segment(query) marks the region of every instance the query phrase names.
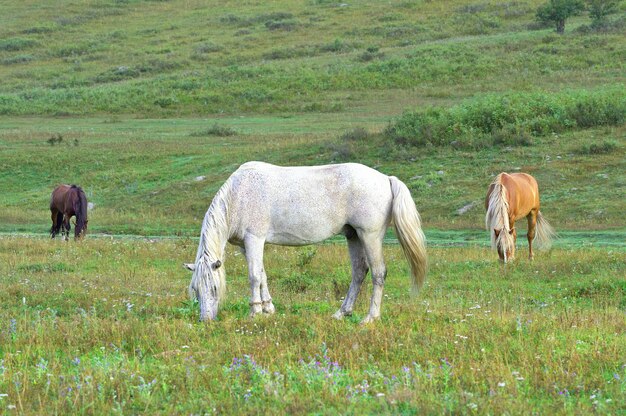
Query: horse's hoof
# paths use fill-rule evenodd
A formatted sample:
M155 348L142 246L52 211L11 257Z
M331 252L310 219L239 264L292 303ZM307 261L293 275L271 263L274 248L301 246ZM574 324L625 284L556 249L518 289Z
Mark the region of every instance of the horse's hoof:
M366 325L372 323L376 320L378 319L378 317L374 317L370 315L368 315L361 321L361 325Z
M275 307L271 301L267 301L269 302L264 302L262 308L263 313L270 314L274 314L275 312Z
M341 310L341 309L336 312L336 313L332 315L333 318L338 320L342 320L345 315L344 314Z
M258 304L256 303L252 305L251 304L250 317L253 317L257 315L262 313L262 308L260 302Z

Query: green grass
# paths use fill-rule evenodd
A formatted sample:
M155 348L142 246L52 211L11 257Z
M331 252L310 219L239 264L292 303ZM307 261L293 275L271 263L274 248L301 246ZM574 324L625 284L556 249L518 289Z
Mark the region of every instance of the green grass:
M54 242L43 239L5 237L0 239L0 279L2 283L0 322L0 390L3 407L14 406L19 413L199 413L203 412L254 413L261 410L282 413L482 413L521 413L580 414L594 412L617 414L625 409L624 314L626 303L624 279L615 279L626 267L625 252L603 249L558 249L539 253L533 264L524 259L524 248L517 262L503 269L495 253L483 248L430 249L431 269L426 287L416 299L409 295L408 267L398 246L385 248L389 269L380 323L364 327L357 323L366 313L371 285L368 280L355 309L355 316L342 322L331 320L349 284L349 268L345 245L329 245L303 249L268 247L265 261L277 315L248 320L246 262L230 248L227 259L228 297L215 323L197 323L198 307L185 298L189 277L180 265L194 255L196 243L189 240L159 241L87 239L83 244Z
M345 4L326 0L261 2L178 0L60 1L56 2L3 2L0 6L0 308L0 413L39 414L375 414L622 414L626 409L624 314L626 310L624 192L626 181L626 127L624 123L625 1L599 31L585 14L568 20L563 37L535 24L535 10L543 1L363 1ZM277 315L249 320L247 273L242 255L230 247L226 264L229 295L216 323L198 324L198 306L186 298L190 275L180 267L195 256L201 220L216 190L242 162L260 160L283 165L315 165L348 161L366 164L407 183L421 215L429 245L430 275L419 298L409 297L408 267L390 231L384 247L389 271L380 322L362 328L371 284L365 285L353 317L341 322L330 319L348 288L350 274L344 241L303 248L267 247L265 258ZM518 261L504 269L488 246L483 205L487 186L500 171L532 173L539 182L543 214L560 234L552 249L527 262L523 221L519 226ZM89 213L89 234L81 244L49 241L49 194L58 183L77 183L95 206ZM393 136L388 133L437 113L439 134L426 141L416 135Z
M0 115L88 115L106 113L152 116L194 116L213 113L341 112L350 108L371 107L381 94L388 105L405 106L453 102L480 92L548 91L624 83L623 56L626 43L620 29L604 32L552 34L550 29L531 30L538 1L512 2L497 6L491 3L398 1L389 4L371 1L340 7L336 4L274 2L270 5L241 5L237 2L168 1L60 3L53 9L37 4L13 5L5 9L0 50ZM589 23L589 17L583 16L571 20L573 29Z
M325 117L322 113L288 116L225 117L212 119L140 120L127 118L51 119L3 119L0 127L1 165L0 179L5 190L1 198L0 231L43 233L50 228L48 204L50 192L59 183L71 182L81 185L95 208L89 213L91 233L158 235L181 235L197 237L201 220L216 190L241 163L250 160L261 160L286 165L306 165L348 161L364 163L390 175L396 175L409 186L427 229L482 229L484 221L484 194L494 175L502 171L527 171L539 180L543 213L558 230L624 229L621 195L624 185L626 131L623 126L577 130L535 138L532 146L501 146L478 149L423 148L403 147L390 141L380 133L385 127L384 119L348 114ZM205 135L217 124L234 135ZM471 208L461 216L456 211L470 204ZM50 145L50 139L64 138L60 144ZM600 144L604 150L600 152L583 149L596 149ZM605 141L614 142L615 146L602 146Z

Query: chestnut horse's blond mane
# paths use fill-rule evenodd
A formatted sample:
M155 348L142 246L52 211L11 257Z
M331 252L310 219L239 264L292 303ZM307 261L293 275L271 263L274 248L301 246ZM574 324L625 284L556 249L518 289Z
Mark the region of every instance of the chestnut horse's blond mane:
M489 197L487 212L485 219L486 228L490 232L492 248L496 249L499 245L504 253L507 253L515 244L513 236L510 234L511 226L509 220L509 212L508 193L506 188L502 182L502 174L499 174L492 183L493 189ZM499 234L496 238L495 230L499 230Z

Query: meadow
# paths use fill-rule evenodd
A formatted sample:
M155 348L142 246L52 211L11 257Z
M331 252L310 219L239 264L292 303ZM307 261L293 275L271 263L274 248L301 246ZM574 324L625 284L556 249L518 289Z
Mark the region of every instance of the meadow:
M197 322L198 306L184 297L190 276L180 266L196 248L196 242L186 238L156 241L91 238L78 245L36 238L8 237L0 239L1 272L3 277L0 385L5 410L12 404L18 413L57 414L139 414L265 413L298 414L395 413L620 414L624 409L626 369L624 361L626 284L615 276L624 271L626 260L623 250L584 248L556 249L540 255L531 263L524 258L504 269L486 248L430 248L431 268L427 284L418 298L409 296L408 267L397 244L386 247L389 270L380 323L363 327L357 323L366 313L371 284L366 286L351 318L339 322L331 318L350 282L347 249L336 244L305 248L268 247L265 260L277 314L252 320L247 317L249 310L245 262L236 250L229 250L226 262L229 295L217 321L206 324Z
M143 0L61 1L54 3L0 1L0 225L0 414L623 414L626 410L626 224L623 218L626 177L626 3L622 1L603 27L592 27L588 12L568 19L564 36L538 24L533 15L542 1L408 1L340 3L323 0L258 2L254 1ZM190 274L181 267L195 257L202 218L218 188L240 164L251 159L296 166L358 161L401 179L410 189L423 221L430 263L426 285L416 297L410 295L407 264L391 230L384 244L388 270L381 322L361 327L372 285L368 279L351 318L332 320L350 281L348 254L342 238L306 248L267 247L265 259L276 315L249 319L247 272L242 254L230 246L225 263L229 294L216 322L198 323L198 304L186 297ZM537 252L534 262L528 262L524 222L519 222L518 260L503 268L484 228L484 197L490 181L501 171L532 173L539 182L543 213L560 235L551 250ZM83 242L49 240L49 195L58 183L79 183L91 204L88 235Z

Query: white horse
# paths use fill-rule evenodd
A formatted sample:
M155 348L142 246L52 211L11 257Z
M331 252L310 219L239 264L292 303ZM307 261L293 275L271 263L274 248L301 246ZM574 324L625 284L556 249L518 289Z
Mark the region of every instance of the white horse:
M353 163L310 167L282 167L260 162L247 162L233 173L216 194L204 218L195 263L184 265L193 272L189 290L191 296L196 295L200 308L200 320L215 319L225 292L225 274L223 266L226 242L241 247L246 257L251 291L251 315L274 312L263 262L264 243L291 246L310 245L341 233L347 238L352 268L352 280L345 300L334 316L337 320L351 313L365 276L370 269L374 286L368 315L363 319L364 324L379 318L386 270L383 256L382 243L387 228L393 223L400 244L410 264L413 288L418 290L423 283L427 267L425 238L421 228L420 217L406 185L395 177L386 175L363 165Z

